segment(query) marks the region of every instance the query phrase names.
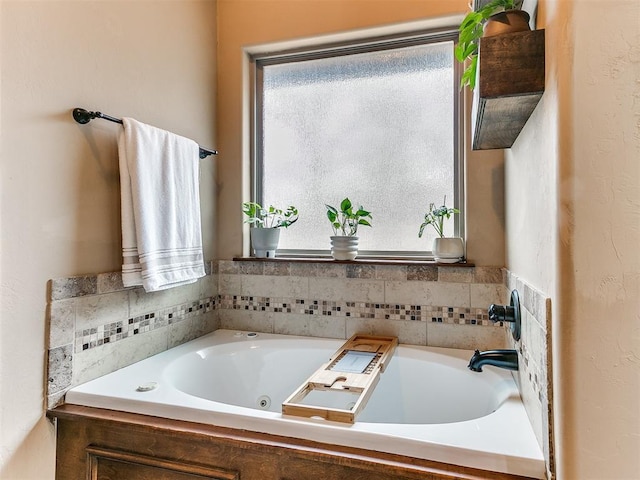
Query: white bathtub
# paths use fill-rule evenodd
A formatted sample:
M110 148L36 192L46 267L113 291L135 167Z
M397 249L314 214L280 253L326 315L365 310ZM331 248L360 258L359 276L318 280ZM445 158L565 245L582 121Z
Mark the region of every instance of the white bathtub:
M510 372L486 366L483 373L470 372L466 367L472 351L399 345L366 407L353 425L281 415L281 402L344 343L339 340L219 330L213 333L72 389L66 394L65 403L117 410L222 426L404 455L458 465L545 479L545 462Z

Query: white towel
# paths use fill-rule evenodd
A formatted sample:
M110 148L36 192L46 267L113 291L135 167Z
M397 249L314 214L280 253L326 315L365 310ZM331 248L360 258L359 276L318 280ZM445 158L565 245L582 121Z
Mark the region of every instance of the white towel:
M199 193L199 146L191 140L139 122L130 118L123 118L124 129L118 140L121 187L121 198L123 265L122 269L124 286L143 286L148 293L194 282L205 274L203 261Z

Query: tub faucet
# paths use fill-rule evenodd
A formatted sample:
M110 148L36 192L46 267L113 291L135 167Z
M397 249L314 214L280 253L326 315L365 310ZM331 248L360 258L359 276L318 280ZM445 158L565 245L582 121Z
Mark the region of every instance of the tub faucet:
M483 365L490 365L510 370L518 370L518 356L516 350L490 350L481 352L476 349L474 354L470 360L468 367L471 370L477 372L482 372Z

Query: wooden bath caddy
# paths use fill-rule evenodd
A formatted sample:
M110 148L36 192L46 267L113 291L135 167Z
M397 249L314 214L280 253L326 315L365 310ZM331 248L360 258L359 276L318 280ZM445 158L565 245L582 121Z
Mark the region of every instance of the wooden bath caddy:
M398 338L389 336L374 336L355 334L338 349L331 358L314 373L282 403L282 414L306 417L320 417L327 420L346 423L354 423L356 417L365 406L393 354L398 343ZM312 402L304 404L305 398L313 396L313 392L330 392L323 398L333 404L331 397L337 397L346 393L358 397L343 408L325 405L327 402Z

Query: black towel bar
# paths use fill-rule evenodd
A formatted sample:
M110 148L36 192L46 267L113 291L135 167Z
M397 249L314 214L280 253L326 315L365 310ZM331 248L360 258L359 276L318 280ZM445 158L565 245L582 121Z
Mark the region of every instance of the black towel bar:
M94 112L81 108L73 108L73 117L76 122L83 124L89 123L92 119L99 118L107 120L116 123L123 124L122 119L116 118L102 113L98 111ZM200 147L199 148L199 156L201 159L205 158L210 155L216 155L219 153L215 150L210 150Z

